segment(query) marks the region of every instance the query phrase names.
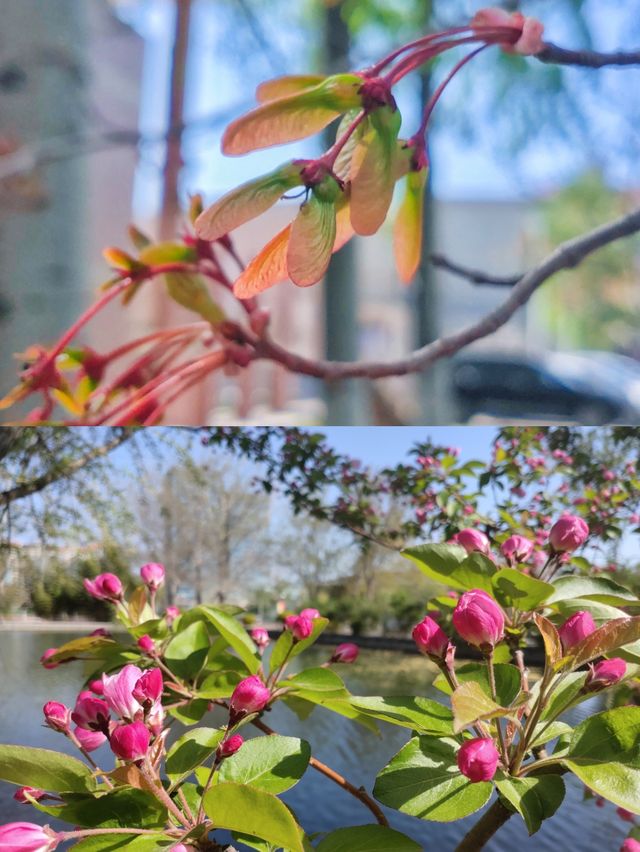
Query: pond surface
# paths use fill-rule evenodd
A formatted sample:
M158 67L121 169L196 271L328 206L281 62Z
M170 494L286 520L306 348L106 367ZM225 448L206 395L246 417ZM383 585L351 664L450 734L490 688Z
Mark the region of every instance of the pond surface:
M82 677L79 664L70 664L48 672L37 661L45 648L58 646L72 637L68 633L42 632L0 632L0 742L37 746L74 752L65 739L42 725L42 705L50 699L73 705ZM267 723L279 732L310 740L313 754L347 777L353 784L371 789L377 773L408 739L409 730L386 725L382 737L318 707L306 722L302 722L280 703L268 715ZM491 852L512 852L516 849L556 852L572 847L587 852L617 852L629 827L618 818L612 805L597 809L592 801L582 803L583 787L574 778L567 776L567 796L560 812L530 839L520 818L512 818L485 848ZM405 694L440 695L429 686L433 673L424 658L391 652L364 651L355 666L342 666L339 671L355 694ZM368 809L311 768L299 784L283 796L309 833L370 822ZM456 823L429 823L386 810L391 825L416 839L426 851L451 852L478 815ZM13 786L0 782L0 823L17 820L46 822L42 815L12 800ZM596 698L582 704L569 721L576 722L600 709ZM305 665L318 664L328 657L326 647L305 654ZM98 764L109 765L110 751L95 752ZM213 712L201 724L220 725L223 717Z

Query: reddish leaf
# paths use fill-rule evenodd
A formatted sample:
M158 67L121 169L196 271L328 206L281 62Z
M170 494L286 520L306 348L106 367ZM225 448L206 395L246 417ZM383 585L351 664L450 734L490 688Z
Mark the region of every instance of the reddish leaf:
M234 284L233 292L239 299L248 299L273 286L288 279L287 264L287 251L291 229L291 225L287 225L283 230L276 234L252 260L246 267Z
M300 167L290 163L260 178L246 183L224 196L198 216L195 223L196 233L203 239L212 241L217 239L263 213L276 203L284 193L300 184Z
M232 122L224 133L221 150L228 155L240 155L255 150L298 140L318 132L344 112L359 105L360 101L358 91L363 81L355 75L344 74L328 78L317 86L299 93L279 98L264 104Z
M256 98L259 103L265 103L283 97L298 93L315 87L323 83L326 78L324 75L310 75L291 75L283 76L261 83L256 90Z
M543 639L546 655L551 665L553 665L561 659L563 655L562 647L558 632L553 623L540 614L534 613L533 618L540 633Z
M606 623L571 649L572 667L576 668L594 659L640 639L640 616L625 618L615 619Z
M422 244L424 205L424 196L427 178L427 169L409 172L406 178L406 191L394 224L394 250L397 270L402 281L406 284L410 283L414 276L420 263Z
M302 206L298 215L292 224L291 234L287 254L287 265L289 276L296 285L302 287L309 286L319 281L327 270L333 249L336 235L336 217L335 202L331 200L323 200L314 193L308 201Z

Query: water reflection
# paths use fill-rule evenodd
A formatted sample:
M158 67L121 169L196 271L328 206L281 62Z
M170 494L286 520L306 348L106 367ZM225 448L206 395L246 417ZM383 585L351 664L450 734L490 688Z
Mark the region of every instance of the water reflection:
M68 633L0 633L0 741L73 751L62 737L42 726L42 704L53 699L72 704L77 693L81 676L76 663L46 672L37 661L45 648L59 645L70 638ZM277 730L309 740L314 754L343 774L354 783L371 789L377 772L406 742L409 731L386 725L382 738L342 717L317 708L306 722L301 722L284 704L279 704L268 714L267 723ZM563 838L571 837L583 852L619 849L627 827L618 819L611 805L599 810L592 803L582 804L582 786L569 778L567 785L567 797L559 816L547 823L533 838L529 838L521 821L512 819L486 848L491 852L510 852L517 847L544 852L568 847L566 842L558 842L558 831ZM364 651L355 667L344 666L339 670L355 694L438 694L430 685L435 672L423 658L388 652ZM310 833L369 821L369 813L358 801L347 795L323 776L310 769L299 784L283 796ZM391 824L420 842L424 849L452 850L473 821L474 817L452 824L427 823L387 810ZM12 799L13 787L0 782L0 821L26 820L39 821L40 816ZM571 721L576 722L599 709L597 698L582 704ZM305 665L317 664L327 658L327 650L321 648L305 656ZM216 725L222 722L221 710L203 719L203 724ZM97 762L108 766L110 759L109 749L96 752Z

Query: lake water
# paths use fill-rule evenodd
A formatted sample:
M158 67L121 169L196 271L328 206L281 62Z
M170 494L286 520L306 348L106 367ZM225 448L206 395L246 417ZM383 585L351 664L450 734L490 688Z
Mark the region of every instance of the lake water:
M82 677L78 662L48 672L37 663L44 649L60 645L71 638L68 633L0 632L0 742L69 750L65 739L42 725L42 705L50 699L73 705ZM281 703L268 714L267 723L279 732L309 740L314 754L357 785L371 789L377 773L408 739L409 730L387 725L381 738L339 716L317 708L306 722L301 722ZM583 788L573 777L567 776L567 798L556 816L544 824L542 830L529 839L521 819L513 817L485 848L494 852L511 852L516 849L556 852L561 849L574 848L586 852L617 852L629 827L616 816L614 807L597 808L593 802L582 802ZM364 651L355 666L341 666L339 671L355 694L433 694L429 684L433 674L424 658L392 652ZM299 784L283 796L297 814L308 833L370 822L370 812L358 801L311 768ZM443 824L423 821L386 810L391 825L416 839L425 850L452 851L478 815L456 823ZM14 786L0 782L0 823L21 820L43 822L42 815L12 800ZM575 722L599 709L597 698L584 703L570 721ZM317 664L327 658L327 648L320 648L304 655L306 665ZM214 712L201 723L218 726L223 718ZM107 748L102 761L98 750L98 764L108 765L110 754Z

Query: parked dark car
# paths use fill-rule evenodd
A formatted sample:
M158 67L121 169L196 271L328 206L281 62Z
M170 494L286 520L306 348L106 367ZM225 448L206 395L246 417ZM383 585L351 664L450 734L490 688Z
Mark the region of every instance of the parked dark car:
M576 422L587 425L599 425L612 422L623 423L640 423L640 382L634 382L613 367L585 353L558 353L536 355L486 354L481 353L455 358L453 364L453 390L461 421L465 422L478 413L500 417Z

